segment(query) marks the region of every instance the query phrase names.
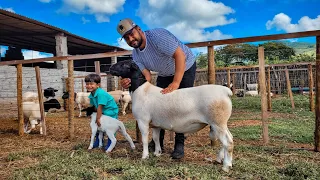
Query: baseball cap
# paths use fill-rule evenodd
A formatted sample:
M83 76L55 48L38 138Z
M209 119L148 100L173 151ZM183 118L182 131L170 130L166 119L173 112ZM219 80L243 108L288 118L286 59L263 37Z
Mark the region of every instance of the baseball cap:
M132 30L136 25L131 19L127 18L125 19L120 20L119 24L117 25L117 29L118 33L121 35L122 39L124 35L132 31Z

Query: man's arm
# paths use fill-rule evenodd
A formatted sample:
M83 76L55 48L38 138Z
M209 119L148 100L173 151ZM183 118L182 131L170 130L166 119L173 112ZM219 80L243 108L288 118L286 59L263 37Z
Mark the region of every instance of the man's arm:
M186 61L186 57L183 51L180 47L178 47L173 55L173 57L175 61L175 73L173 81L169 86L161 91L164 94L169 93L179 88L181 82L185 71Z

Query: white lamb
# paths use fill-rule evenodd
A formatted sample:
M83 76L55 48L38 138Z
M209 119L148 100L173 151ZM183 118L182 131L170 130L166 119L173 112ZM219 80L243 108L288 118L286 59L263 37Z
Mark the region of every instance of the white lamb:
M131 100L131 96L129 92L130 91L124 91L122 94L121 98L120 99L121 109L122 115L126 115L126 109L131 101L132 99Z
M128 105L131 101L131 97L129 91L126 91L116 90L114 91L109 91L108 93L114 98L116 102L120 104L121 108L121 111L122 115L126 115L126 112L125 111Z
M192 133L200 130L209 124L210 128L210 132L209 136L211 140L219 139L223 145L217 156L217 161L221 163L223 159L223 170L227 172L232 165L233 142L233 138L227 126L227 122L231 115L232 105L230 98L232 91L226 87L218 85L206 85L190 88L180 89L165 95L160 93L162 88L156 87L145 80L138 67L133 61L122 61L110 67L110 73L113 75L131 79L131 85L129 89L132 99L132 112L137 121L142 135L143 147L143 152L142 159L148 158L149 153L148 148L148 138L150 123L153 127L153 139L155 143L155 150L154 154L157 156L161 154L161 150L159 140L160 129L165 129L180 133Z
M90 124L92 132L91 137L90 145L89 145L88 149L92 149L93 147L94 139L96 135L97 131L99 131L99 148L101 148L102 146L103 131L104 133L105 131L108 137L111 141L110 145L106 151L107 153L112 151L116 144L116 139L114 135L119 129L123 135L129 142L132 149L135 149L135 146L131 138L127 132L126 131L124 124L120 121L111 117L103 115L101 116L100 120L101 126L99 127L97 126L96 121L96 113L91 114L91 122Z
M90 100L89 98L90 92L78 92L76 93L75 94L75 101L79 109L79 117L81 117L81 114L82 110L87 108L90 107Z

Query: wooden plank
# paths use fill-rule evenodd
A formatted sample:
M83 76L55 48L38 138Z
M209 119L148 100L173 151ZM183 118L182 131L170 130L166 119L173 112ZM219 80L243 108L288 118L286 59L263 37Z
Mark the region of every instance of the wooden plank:
M316 103L315 114L316 112L315 127L314 138L315 146L314 151L316 152L320 152L320 36L317 36L316 39Z
M314 30L316 31L308 31L292 33L280 34L273 35L257 36L240 38L230 39L220 40L212 41L200 42L185 44L190 48L203 47L221 45L231 44L240 43L253 42L262 41L277 40L284 39L297 38L315 36L320 36L320 31L318 30Z
M74 85L73 70L74 66L73 61L68 61L68 88L69 92L68 109L68 118L69 132L69 136L70 140L73 140L74 138Z
M266 80L265 73L265 64L264 53L264 49L263 47L259 47L258 50L259 68L259 82L261 101L261 107L262 125L262 132L263 142L265 145L269 143L268 128L268 120L267 107L266 88L266 83L265 78Z
M111 52L92 54L81 55L69 56L63 56L46 58L42 58L26 60L18 60L4 61L0 62L0 66L7 65L26 64L36 63L48 61L53 61L66 60L71 61L75 60L92 59L110 57L116 56L131 55L132 53L132 51L118 51L116 52Z
M309 87L309 101L310 111L314 112L315 110L314 98L314 94L313 90L314 84L313 77L312 66L310 63L308 66L308 71Z
M19 120L18 132L19 136L22 136L24 133L24 119L23 114L22 97L22 64L18 64L17 67L17 96L18 114L18 122Z
M272 111L272 107L271 94L271 71L270 73L271 69L270 67L271 66L267 67L267 101L268 107L267 105L267 109L270 113Z
M292 93L290 80L289 75L288 69L286 69L285 72L286 78L287 88L287 92L289 96L292 106L292 110L293 108L294 110L295 106L293 98L293 94Z
M214 48L213 46L209 46L207 47L208 51L208 84L215 84L215 69L214 54Z
M35 67L36 79L37 85L38 95L40 110L41 119L42 125L42 131L43 135L47 136L46 128L46 124L44 111L43 96L41 81L40 70L39 66L37 66Z

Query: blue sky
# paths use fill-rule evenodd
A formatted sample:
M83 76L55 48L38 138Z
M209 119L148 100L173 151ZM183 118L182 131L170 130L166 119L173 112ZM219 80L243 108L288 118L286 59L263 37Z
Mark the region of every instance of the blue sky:
M129 17L144 30L152 28L160 27L168 29L182 41L186 43L223 39L295 32L320 29L320 0L228 0L220 1L198 0L0 0L0 8L58 27L72 33L101 43L128 48L125 42L121 41L119 36L116 30L116 26L120 19ZM299 39L294 39L291 41L311 42L315 42L315 38L303 38ZM41 53L33 52L33 57L41 57Z

